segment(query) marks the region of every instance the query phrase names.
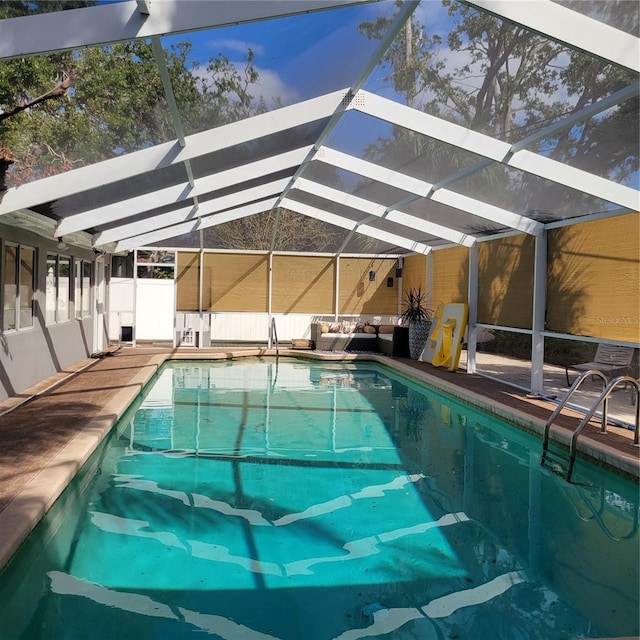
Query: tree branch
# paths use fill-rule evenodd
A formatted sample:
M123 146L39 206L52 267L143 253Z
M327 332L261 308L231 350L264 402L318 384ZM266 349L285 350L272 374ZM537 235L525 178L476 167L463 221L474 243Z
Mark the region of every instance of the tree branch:
M0 114L0 121L1 121L29 108L41 103L64 96L69 88L73 85L75 78L73 74L69 74L54 87L49 91L34 99L22 102L21 104L6 110Z

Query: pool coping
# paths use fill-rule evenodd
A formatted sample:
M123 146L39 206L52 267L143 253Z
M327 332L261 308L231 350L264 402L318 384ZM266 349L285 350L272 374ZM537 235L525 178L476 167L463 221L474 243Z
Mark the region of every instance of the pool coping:
M191 361L208 360L228 360L276 356L275 351L263 349L246 349L239 351L167 351L155 353L149 352L149 360L135 375L126 387L116 392L101 408L100 414L92 419L64 445L0 513L0 571L10 559L69 484L81 467L91 456L124 413L165 362L173 360ZM435 389L467 403L507 422L515 427L542 436L545 422L513 407L498 403L479 394L388 356L371 353L323 353L305 350L281 349L279 356L310 360L341 362L372 361L387 367L414 381L423 382ZM578 441L578 451L588 458L636 481L640 480L640 460L604 443L587 438ZM551 440L568 446L571 434L565 429L552 429ZM70 373L68 378L81 374L84 367Z

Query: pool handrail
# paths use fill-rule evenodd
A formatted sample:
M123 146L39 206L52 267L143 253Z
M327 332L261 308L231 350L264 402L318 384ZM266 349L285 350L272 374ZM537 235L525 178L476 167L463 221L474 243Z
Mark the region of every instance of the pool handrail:
M609 381L603 372L596 370L590 370L583 373L573 384L547 421L544 431L542 454L540 464L544 466L548 453L550 428L555 419L587 376L599 377L603 383L603 390L572 434L569 449L569 460L566 478L567 482L571 482L577 451L577 442L580 434L602 404L601 427L598 433L607 434L608 408L608 401L609 397L616 387L622 384L630 384L636 389L635 408L635 431L632 446L640 446L640 382L631 376L624 375Z
M589 370L583 373L576 379L549 418L545 424L544 431L542 453L540 464L544 465L548 453L550 430L552 424L561 411L567 404L570 399L588 376L592 376L599 377L602 382L602 389L605 390L608 380L602 371L595 370ZM602 416L602 427L606 432L607 407L605 404Z
M279 355L279 345L275 317L272 317L271 319L269 335L269 342L268 347L269 349L273 348L273 344L275 343L276 357L277 359Z
M606 410L608 398L618 385L630 383L636 389L635 408L635 421L634 438L632 446L640 446L640 431L639 427L640 417L640 382L631 376L623 375L611 380L594 403L574 432L571 439L569 458L569 466L567 474L567 481L570 481L575 461L577 450L577 441L580 434L601 404L603 404L602 423L602 427L599 433L606 434L607 432Z

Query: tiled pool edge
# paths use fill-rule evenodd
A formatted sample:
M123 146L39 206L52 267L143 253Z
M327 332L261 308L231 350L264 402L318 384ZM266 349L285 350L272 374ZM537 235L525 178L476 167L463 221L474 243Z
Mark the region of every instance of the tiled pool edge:
M517 409L490 400L474 392L430 375L426 372L415 369L403 363L387 358L375 356L375 360L417 381L424 382L433 387L501 419L516 427L541 437L544 433L545 422ZM617 449L609 446L603 442L598 442L588 438L583 438L576 443L578 451L593 461L625 475L637 481L640 477L640 459L630 455L626 456ZM569 446L571 435L568 431L552 428L550 435L551 440Z
M236 351L214 352L199 351L161 352L149 355L149 360L134 377L128 387L117 392L104 406L101 415L94 418L40 471L0 514L0 571L9 560L68 485L81 467L97 448L118 420L148 383L163 363L169 360L219 360L269 356L274 356L275 352L262 349ZM413 380L422 382L500 418L516 427L538 435L543 434L544 422L514 408L489 400L474 392L443 380L389 357L375 354L326 354L315 352L284 349L279 352L281 356L312 360L339 362L373 361L383 365ZM579 441L578 450L593 460L634 479L640 478L640 462L634 458L621 455L619 451L602 443L586 439ZM552 432L552 437L566 445L570 435L563 430Z

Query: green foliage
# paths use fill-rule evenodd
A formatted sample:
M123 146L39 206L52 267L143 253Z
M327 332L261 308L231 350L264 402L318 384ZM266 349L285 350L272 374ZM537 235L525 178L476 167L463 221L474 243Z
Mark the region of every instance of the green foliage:
M28 102L50 90L60 78L72 75L76 80L65 98L46 102L5 119L0 126L0 156L14 161L6 176L6 186L16 186L31 180L141 149L177 138L150 41L135 41L8 61L0 63L0 108L7 110ZM186 40L173 45L165 52L167 66L183 129L187 134L212 128L266 111L264 99L254 97L252 89L260 79L252 49L248 47L243 65L237 66L222 53L202 66L193 58L192 43ZM205 244L233 249L266 249L271 248L274 220L278 217L275 249L316 251L335 250L339 247L339 231L325 223L289 212L261 214L205 230ZM0 3L0 18L90 5L94 2L25 2ZM154 277L165 277L163 273L154 273Z
M403 303L404 309L401 315L401 319L405 322L409 323L430 320L432 316L431 310L426 307L427 294L420 287L405 290Z
M10 151L15 161L7 177L7 186L16 186L40 176L59 172L174 139L176 134L151 43L147 41L135 41L7 61L0 65L0 107L6 110L30 101L48 91L63 77L73 76L75 81L66 98L45 102L4 120L0 132L0 146ZM249 87L259 79L252 52L248 50L245 68L240 73L224 55L209 60L206 74L199 74L199 64L191 59L192 45L186 41L172 46L166 53L168 70L184 130L189 133L220 125L265 110L264 101L253 99Z
M446 36L433 34L414 18L398 36L381 61L384 77L405 100L408 105L487 134L512 142L518 141L566 114L576 111L638 80L634 74L482 12L471 6L452 0L441 0L453 24ZM617 108L546 139L532 150L592 172L622 182L638 170L638 100L629 100ZM579 195L566 188L548 184L542 188L537 178L515 172L506 172L494 165L459 182L465 192L514 211L533 209L571 214L584 206ZM368 157L388 162L390 166L405 166L408 158L420 158L420 176L434 182L478 160L471 155L397 128L391 138L378 141L367 150ZM583 5L592 5L612 23L624 23L633 34L638 22L638 4L616 0L609 3L569 3L581 11ZM368 38L381 38L389 20L360 24L360 29Z

